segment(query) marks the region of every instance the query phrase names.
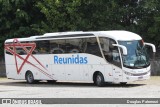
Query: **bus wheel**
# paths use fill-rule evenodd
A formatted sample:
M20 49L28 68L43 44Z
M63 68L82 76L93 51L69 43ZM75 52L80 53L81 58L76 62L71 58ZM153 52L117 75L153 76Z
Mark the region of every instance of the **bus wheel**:
M103 87L105 85L104 78L102 73L98 73L96 76L95 80L95 84L100 87Z
M120 82L121 85L126 85L128 83L126 82Z
M48 83L55 83L57 81L55 80L47 80Z
M26 79L27 83L31 84L35 83L34 77L31 71L28 71L26 74Z

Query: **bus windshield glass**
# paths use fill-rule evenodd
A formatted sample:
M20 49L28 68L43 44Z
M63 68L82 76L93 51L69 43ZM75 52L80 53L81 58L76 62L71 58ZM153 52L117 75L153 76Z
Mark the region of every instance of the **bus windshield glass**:
M123 58L122 56L123 60L123 66L129 68L135 69L144 68L150 65L149 61L149 57L148 56L145 48L143 44L143 41L141 40L135 40L131 41L118 41L119 44L125 46L127 49L128 53L127 55L123 55L122 53Z

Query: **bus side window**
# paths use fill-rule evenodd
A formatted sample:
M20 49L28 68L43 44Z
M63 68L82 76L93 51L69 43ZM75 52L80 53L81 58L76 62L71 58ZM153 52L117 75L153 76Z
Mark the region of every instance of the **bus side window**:
M50 40L50 52L48 53L53 54L58 54L59 52L58 44L56 40Z
M7 50L5 50L5 53L9 55L14 55L12 53ZM10 47L11 50L13 50L13 47ZM11 43L7 43L5 44L9 44Z
M13 54L6 50L6 54L13 55Z
M83 48L85 48L83 46L84 42L82 38L77 38L75 39L67 39L66 42L66 53L80 53L84 52Z
M87 38L86 40L87 44L86 53L87 53L101 57L102 57L99 47L98 42L97 44L97 39L94 37L90 38Z
M26 55L27 54L25 50L24 49L20 47L21 48L17 47L16 48L16 53L20 55Z
M50 52L48 53L53 54L60 54L65 53L65 40L60 39L58 40L50 40Z
M23 47L19 46L21 47L16 47L16 53L20 55L26 55L27 53L23 48ZM26 42L19 42L22 43L28 43ZM28 47L24 47L26 48L28 49Z
M34 54L45 54L49 53L49 41L37 41L36 43L36 47L33 53Z
M66 52L66 40L62 39L61 39L57 41L58 43L58 48L59 54L67 53Z

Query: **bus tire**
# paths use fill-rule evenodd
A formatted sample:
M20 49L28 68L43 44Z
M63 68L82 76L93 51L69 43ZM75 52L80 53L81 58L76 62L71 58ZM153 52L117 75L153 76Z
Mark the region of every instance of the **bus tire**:
M96 76L95 81L96 82L94 82L97 86L102 87L105 85L104 78L103 74L99 72Z
M47 80L48 83L56 83L56 80Z
M125 84L126 86L127 82L120 82L120 84L124 86Z
M26 78L27 83L31 84L36 83L36 80L35 82L34 77L31 71L27 71L25 78Z

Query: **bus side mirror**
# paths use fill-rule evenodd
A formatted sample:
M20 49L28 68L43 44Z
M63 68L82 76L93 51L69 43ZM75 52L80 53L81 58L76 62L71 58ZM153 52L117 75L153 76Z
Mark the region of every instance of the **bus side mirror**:
M111 44L114 46L120 47L123 51L123 55L127 55L127 48L125 46L116 44Z
M146 45L151 46L154 53L156 52L156 48L154 44L148 43L144 43L144 45Z

